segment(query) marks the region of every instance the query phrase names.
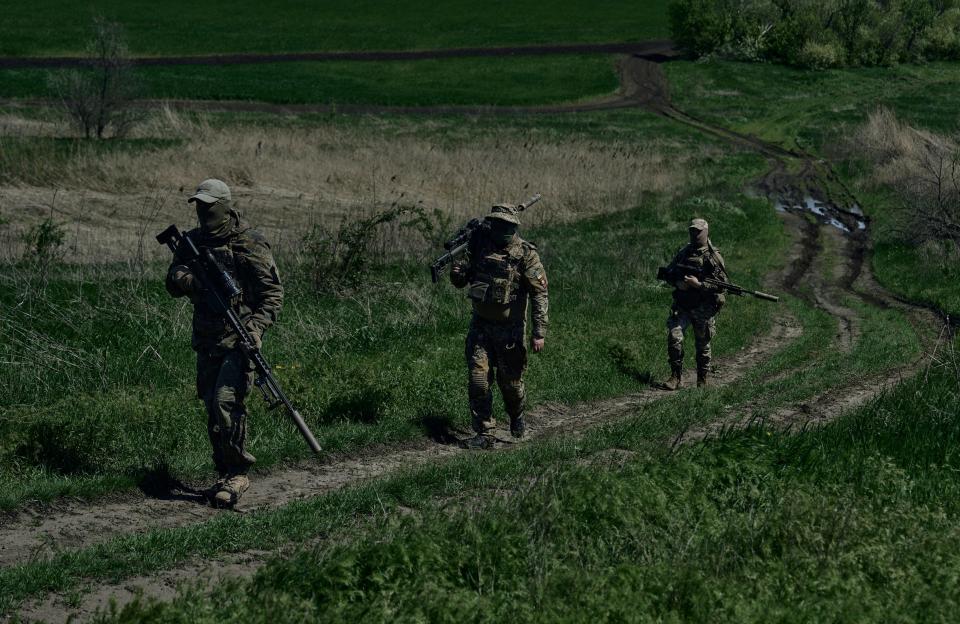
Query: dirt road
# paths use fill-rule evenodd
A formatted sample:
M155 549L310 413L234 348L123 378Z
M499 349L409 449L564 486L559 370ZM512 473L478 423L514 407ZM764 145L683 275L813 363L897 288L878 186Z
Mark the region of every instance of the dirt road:
M790 292L829 314L836 322L836 347L847 351L857 343L862 320L846 301L852 297L868 305L899 308L915 325L919 336L932 336L943 321L932 311L897 300L876 283L865 260L869 252L869 223L848 191L833 197L828 190L838 188L830 168L810 157L699 120L676 109L670 101L669 87L659 64L636 54L620 62L621 89L616 98L571 106L494 109L465 107L395 108L374 107L338 108L340 112L380 112L530 114L639 107L766 156L771 170L755 187L783 208L784 224L794 239L792 260L784 270L768 277L768 286ZM110 502L60 502L48 507L20 511L0 524L0 565L14 565L69 549L82 548L125 534L200 523L218 513L199 503L196 495L186 489L155 498L131 495ZM390 451L329 458L323 465L307 464L276 471L258 478L243 504L250 511L268 509L391 473L397 470L443 460L462 451L454 442L466 432L440 430L429 440L420 440ZM63 596L54 595L23 607L18 615L25 620L63 620L72 614L84 619L104 607L111 598L123 605L140 592L149 597L168 598L177 584L205 575L217 579L217 567L189 561L180 567L118 585L104 584L94 587L78 605L68 605ZM634 414L638 408L663 396L659 391L649 390L628 396L584 405L542 405L530 414L530 440L553 435L578 435L591 426ZM782 408L769 424L794 427L808 421L824 422L864 403L911 373L913 364L866 379L858 380L801 404ZM730 383L802 334L797 320L785 312L776 319L771 333L759 339L751 348L725 361L717 383ZM722 421L683 434L675 443L690 443L751 422L749 405ZM274 553L248 552L231 554L226 563L234 573L249 574ZM842 252L842 264L832 269L822 243L827 238ZM817 223L806 219L803 199L812 194L819 207ZM203 102L183 106L210 108L229 104ZM513 443L503 442L501 449L513 448ZM505 441L510 437L501 431L498 436ZM277 107L262 105L277 113Z

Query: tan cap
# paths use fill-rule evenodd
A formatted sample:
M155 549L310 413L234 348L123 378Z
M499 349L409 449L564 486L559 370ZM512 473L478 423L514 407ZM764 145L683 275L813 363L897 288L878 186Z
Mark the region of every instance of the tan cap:
M229 188L223 181L216 179L207 179L200 183L196 190L195 194L187 200L188 202L200 201L211 204L221 200L231 200L231 193Z
M691 220L689 227L691 229L695 229L701 231L705 231L709 229L709 225L707 221L701 218L696 218Z
M520 221L517 215L517 209L515 205L511 204L498 204L493 206L491 212L487 218L490 219L496 219L517 225L520 225Z

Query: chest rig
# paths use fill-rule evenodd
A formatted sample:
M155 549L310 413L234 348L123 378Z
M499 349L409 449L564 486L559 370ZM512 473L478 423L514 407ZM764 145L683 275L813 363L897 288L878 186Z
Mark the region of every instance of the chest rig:
M685 264L687 264L703 270L707 273L711 273L714 268L714 265L710 257L709 249L704 248L704 249L690 251L686 256Z
M207 263L207 274L213 283L213 287L224 297L229 297L231 305L237 313L242 313L244 294L240 284L239 266L239 258L233 247L233 242L225 242L219 245L198 245L202 256L206 258L206 252L210 254L209 259L213 259L213 264ZM206 299L200 298L204 308L203 312L196 310L204 319L201 325L219 329L226 326L226 321L206 305Z
M509 305L516 301L519 295L522 257L522 247L518 244L511 244L505 250L495 249L485 244L475 253L472 265L472 276L467 293L468 297L478 303Z

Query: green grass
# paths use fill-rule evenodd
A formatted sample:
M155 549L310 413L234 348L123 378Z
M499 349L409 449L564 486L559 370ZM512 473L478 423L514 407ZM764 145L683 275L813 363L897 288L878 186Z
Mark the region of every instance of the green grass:
M107 622L242 621L318 621L562 621L579 620L764 622L857 621L951 621L959 605L953 587L960 568L960 534L956 529L960 490L957 419L939 415L957 396L919 383L907 383L891 395L822 430L793 436L756 430L671 455L653 449L626 426L607 428L607 444L618 428L617 448L628 455L624 466L599 458L557 457L555 468L540 472L530 485L517 485L509 498L482 495L473 513L461 513L456 505L427 504L413 517L391 514L354 540L332 540L273 561L250 581L228 583L217 590L238 597L225 616L217 598L190 591L169 605L132 606ZM955 387L956 379L941 377L941 387ZM916 392L925 392L925 403L916 402Z
M791 68L769 64L712 61L703 63L677 62L665 64L664 68L670 80L673 102L683 111L729 128L753 134L788 148L797 147L811 151L833 150L842 132L864 122L868 114L880 107L892 108L905 121L936 130L954 130L960 120L960 115L952 104L960 94L960 63L937 63L880 68L814 71Z
M722 62L692 63L679 62L666 65L674 101L681 110L720 125L755 135L788 148L797 148L832 159L842 180L855 190L872 221L874 252L871 261L881 284L909 298L936 306L954 314L960 312L960 290L955 288L956 264L948 257L939 257L904 241L895 228L899 221L900 204L889 193L866 183L871 167L857 159L856 146L846 138L876 109L883 106L895 112L898 118L914 126L946 134L955 133L960 127L960 115L953 104L960 95L960 63L934 63L918 66L908 65L887 69L858 69L819 71L801 70L766 64Z
M247 100L289 104L321 103L326 104L415 105L527 105L556 103L591 98L615 92L618 84L613 57L606 55L565 55L546 57L515 57L376 62L317 62L214 66L143 67L135 70L143 85L142 97L161 99ZM0 70L0 97L24 98L57 97L49 85L50 70L25 69L21 70Z
M144 479L156 469L189 476L205 474L209 459L201 407L193 396L193 357L188 348L189 324L188 303L171 301L159 286L163 267L151 266L139 279L111 278L109 269L70 269L51 280L40 295L37 282L20 282L3 291L3 359L11 363L0 397L0 453L3 457L1 506L10 508L27 499L96 492ZM313 423L325 449L346 450L421 436L429 422L467 423L461 349L470 309L460 291L430 284L422 265L402 265L389 270L349 299L316 297L294 271L287 271L287 304L281 321L266 341L266 353L276 365L284 386ZM553 401L571 402L626 393L638 387L636 379L618 369L617 347L626 345L649 374L663 375L662 329L670 294L654 281L656 264L668 260L685 235L682 225L693 211L724 224L720 239L734 277L752 285L779 261L776 252L786 241L767 203L734 195L727 181L757 175L764 164L754 155L731 155L713 167L720 181L698 192L728 198L721 202L690 202L667 207L652 203L618 215L529 233L538 242L551 280L552 327L546 355L534 358L528 379L531 404ZM264 467L305 454L303 443L279 413L267 413L254 401L252 450ZM716 345L722 353L745 344L769 313L762 303L748 299L732 304L738 319L722 331ZM623 327L648 328L640 341Z
M99 15L125 26L133 53L145 55L179 55L227 52L289 52L335 50L393 50L572 42L635 41L667 36L665 0L637 2L614 0L586 3L564 0L548 3L526 0L477 3L462 0L440 3L411 0L385 3L374 0L311 2L272 0L265 2L192 2L176 0L159 4L142 0L94 0L81 5L60 1L6 6L0 32L0 56L75 54L82 50L93 16Z
M120 579L169 567L192 557L206 558L229 552L290 546L318 538L323 551L348 552L335 566L341 571L329 577L336 586L354 595L353 599L325 598L328 586L314 585L315 596L331 609L369 609L396 599L390 609L417 612L406 600L434 588L433 578L442 579L447 568L463 569L460 557L466 543L474 553L487 553L511 567L530 552L559 557L566 548L591 548L587 535L571 542L561 532L565 523L580 526L595 523L599 546L593 556L617 562L616 535L603 534L611 515L624 520L647 519L626 531L651 551L667 552L692 536L718 541L717 531L726 524L723 491L709 486L713 482L733 487L739 481L727 473L752 460L742 453L705 468L691 467L684 458L699 457L700 451L683 451L679 461L669 458L669 443L679 431L735 413L745 400L773 406L783 392L783 381L762 381L774 373L812 365L810 391L821 391L836 382L822 348L834 331L825 315L794 300L787 301L805 329L803 337L741 381L706 392L683 392L643 408L623 422L607 423L575 441L562 438L531 443L508 453L464 455L447 462L396 474L377 482L248 516L224 515L209 523L124 537L90 549L75 551L0 572L0 592L7 610L23 598L47 591L74 588L88 579ZM869 331L853 354L832 356L868 370L899 361L898 344L913 332L903 317L880 315L884 331ZM641 463L632 474L641 482L616 483L605 471L603 462L584 469L576 466L586 458L613 447L634 454ZM385 595L350 584L350 579L365 584L371 574L388 583L401 583L409 564L437 571L438 576L413 575L422 588L403 587L404 595L396 595L385 585ZM395 520L398 505L418 511L423 539L435 541L437 548L420 549L421 539L399 546L405 554L397 556L396 544L411 537L408 524ZM742 310L724 317L724 332L746 342L758 323ZM493 504L495 530L485 529L490 508L485 493L495 489L520 491L504 509ZM597 483L598 490L580 491L546 502L556 477L562 490L572 483ZM501 569L490 570L499 578L525 579L516 586L536 588L537 568L503 577ZM710 502L715 492L719 499L712 516L694 508L670 518L691 501ZM904 451L900 457L918 467L936 458L934 452L921 457ZM900 426L911 428L910 440L930 433L906 416ZM527 595L502 596L503 608L528 604ZM443 601L448 607L428 601L424 603L439 614L460 602ZM308 573L302 583L289 583L305 593L316 578ZM386 554L370 554L371 566L362 564L376 543L388 550ZM933 437L951 459L949 437ZM527 530L537 527L548 532L531 541ZM312 555L309 547L291 560L297 563ZM626 343L631 349L643 349L646 339ZM817 510L815 492L810 492L810 510ZM762 459L782 466L780 457L775 452L772 459ZM465 589L463 598L484 601ZM511 547L520 540L529 542L526 549ZM877 360L877 353L886 351L887 362ZM209 605L203 601L195 607L204 613ZM460 513L461 505L470 505L472 513ZM629 490L641 500L623 498ZM930 400L946 405L947 396ZM893 444L898 434L891 433L887 443ZM266 578L281 564L274 562ZM177 617L171 608L164 617ZM665 491L650 492L648 485ZM687 534L674 533L683 526ZM674 536L663 542L665 532Z

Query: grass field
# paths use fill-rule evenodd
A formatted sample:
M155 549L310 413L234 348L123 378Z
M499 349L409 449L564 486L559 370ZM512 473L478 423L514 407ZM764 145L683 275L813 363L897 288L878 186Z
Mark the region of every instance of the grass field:
M131 484L168 458L176 471L191 474L205 471L207 452L199 406L192 399L192 356L186 346L189 318L184 304L170 301L155 285L164 268L152 263L132 277L109 276L109 267L65 268L38 289L38 282L10 280L3 325L10 334L4 359L13 362L17 383L6 387L0 437L7 456L5 507L26 499L113 488L119 482ZM322 428L321 443L333 451L417 437L426 419L465 423L461 397L446 390L461 385L462 338L468 312L460 293L430 286L424 266L407 264L388 269L347 301L311 296L308 284L290 267L288 306L267 351L281 369L290 392ZM622 326L662 326L666 294L654 282L655 263L666 261L683 240L683 223L690 209L724 221L726 253L741 280L754 281L773 262L771 254L783 241L764 204L738 198L703 208L684 208L652 197L616 220L533 231L552 274L556 332L551 339L552 358L531 372L531 401L574 401L626 392L637 382L618 371L608 352L616 344L629 348L658 375L662 372L659 330L639 344L621 333ZM257 435L258 456L264 466L302 455L299 438L274 415ZM744 344L763 313L761 305L738 301L738 329L730 329L718 344L722 350ZM715 165L717 175L737 179L761 166L753 156L736 156ZM736 225L765 222L763 238ZM691 198L713 193L712 186L701 187ZM638 244L647 250L643 260L635 257ZM608 304L598 311L594 302L602 297ZM578 371L576 384L566 377L572 369ZM70 371L67 375L50 376L53 370ZM605 284L620 285L607 293ZM609 277L597 281L598 270Z
M854 136L870 114L883 107L894 112L899 119L918 128L950 135L960 127L960 115L952 104L960 94L960 65L947 63L879 69L811 71L767 65L725 62L673 63L665 67L675 87L675 101L679 108L692 114L780 144L816 153L840 162L839 173L869 207L874 226L875 255L873 261L878 277L889 287L916 300L942 307L955 316L960 310L960 290L955 288L956 260L949 256L933 256L901 240L894 230L899 209L894 197L871 182L872 164L866 163Z
M614 93L618 87L614 57L607 55L566 55L555 57L512 57L378 62L354 61L258 64L250 65L147 67L135 70L142 84L142 97L158 99L247 100L286 104L362 104L392 106L474 105L526 105L549 104L587 99ZM49 86L51 70L25 69L21 70L0 70L0 98L57 98L57 92Z
M188 303L168 299L159 282L166 266L159 252L138 247L171 220L186 220L183 198L196 179L217 174L232 183L246 213L275 240L287 290L285 313L264 346L280 377L329 451L373 453L424 438L437 424L463 428L468 421L461 344L470 311L461 293L429 283L424 263L438 247L428 236L395 227L375 240L375 267L359 287L333 295L314 292L300 238L311 227L403 202L422 202L437 229L447 231L494 200L541 190L546 198L525 221L524 232L537 243L550 277L552 322L545 353L532 357L527 382L533 408L627 396L666 372L662 334L670 292L654 281L655 270L684 241L687 218L704 215L736 281L751 287L804 261L770 202L744 192L772 165L759 155L641 110L555 116L489 118L247 114L189 115L160 111L125 141L94 143L72 139L55 114L13 107L0 112L0 285L0 509L66 496L122 495L163 475L198 481L211 476L203 414L193 395ZM99 618L109 622L334 621L952 621L958 606L953 585L960 568L959 343L895 305L881 305L860 282L841 288L848 251L842 235L812 223L810 276L776 305L733 297L720 316L715 351L720 368L788 317L798 333L752 361L728 384L665 395L591 428L532 440L503 452L464 454L284 505L62 549L0 569L0 614L54 591L79 604L93 586L238 554L266 564L252 576L185 587L168 603L141 601ZM674 105L695 117L829 159L871 218L870 268L891 292L960 311L955 264L903 243L894 227L900 204L850 139L879 103L917 127L946 134L956 132L956 65L817 72L714 61L666 64ZM494 45L535 31L531 42L627 38L663 22L661 3L544 7L510 4L525 17L493 27L494 10L456 4L435 8L433 30L395 6L354 5L348 28L339 29L334 7L322 27L303 19L273 50ZM364 103L505 103L526 93L517 83L494 97L496 81L516 83L546 60L516 59L489 74L488 91L457 75L500 64L469 60L409 64L431 80L396 75L375 87L367 70L332 63L342 77L311 93L295 81L277 91L297 102L349 95ZM194 25L216 14L217 7L168 5L146 20L141 6L116 3L98 8L125 21L146 54L263 49L247 25L268 9L236 9L217 25L228 33L215 44L177 33L176 8ZM760 425L677 446L682 434L749 416L774 421L785 410L796 410L796 423L856 391L875 389L896 371L905 381L836 419L792 430ZM253 400L251 449L264 470L305 458L306 449L292 426ZM608 58L579 57L553 71L544 97L607 89L591 64L610 68ZM73 24L32 43L5 23L1 43L18 54L72 52L79 37ZM64 255L45 267L22 236L50 216L65 229ZM195 74L209 97L226 97L241 79ZM14 26L28 33L47 13L14 9ZM935 347L933 364L911 377L910 364ZM153 75L164 90L180 89L176 74ZM307 46L315 32L330 33L323 48ZM572 15L587 24L580 33L567 32ZM256 88L269 90L269 67ZM373 23L364 46L354 40ZM459 43L442 40L457 27Z
M69 7L57 2L5 7L5 18L0 29L0 56L75 54L82 51L92 17L99 15L126 26L133 53L143 55L182 55L233 52L287 52L344 50L395 50L485 46L512 46L537 43L637 41L668 36L664 0L636 2L610 0L588 3L564 0L547 4L528 0L478 3L460 0L437 4L416 0L386 3L370 0L305 3L294 0L270 0L266 2L191 2L176 0L159 4L142 1L99 0Z
M565 621L569 619L732 622L884 620L921 613L926 621L949 621L958 605L952 587L960 562L960 544L954 522L960 485L952 471L959 434L955 419L941 416L954 399L949 393L932 396L920 407L914 399L918 384L908 384L883 401L821 431L792 436L755 431L674 455L650 444L650 420L661 421L662 413L644 413L623 426L607 428L575 451L568 446L540 451L552 465L521 481L488 464L476 488L478 512L462 513L462 503L420 503L413 492L395 493L392 501L416 509L413 516L394 514L388 506L375 531L362 526L353 540L333 539L271 562L251 580L224 584L217 592L236 595L229 621L266 621L283 612L282 621L341 621L349 617L372 621ZM113 622L164 622L224 620L218 602L194 590L168 606L134 607L108 619ZM593 453L612 444L618 453Z

